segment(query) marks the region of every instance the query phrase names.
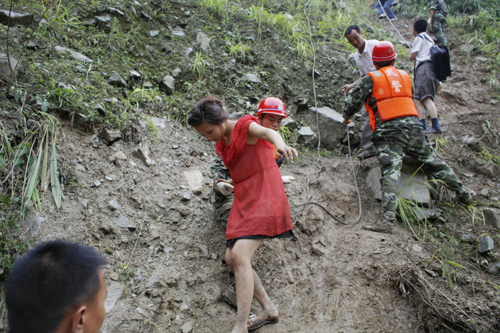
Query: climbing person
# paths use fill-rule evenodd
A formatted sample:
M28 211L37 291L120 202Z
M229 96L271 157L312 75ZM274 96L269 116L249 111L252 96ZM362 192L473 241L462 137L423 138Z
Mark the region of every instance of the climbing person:
M390 231L390 225L396 221L396 212L398 204L397 190L403 158L407 155L421 162L423 168L432 178L440 181L451 190L455 191L460 202L470 204L472 200L469 190L465 187L449 166L435 155L433 150L424 134L423 129L417 118L418 114L412 99L411 79L408 73L395 67L396 53L393 44L387 41L382 41L374 47L372 58L377 71L371 72L364 76L345 100L344 111L346 121L361 108L364 102L370 116L371 126L374 132L373 138L382 172L382 218L379 224Z
M215 181L223 178L229 182L231 179L229 172L225 166L220 156L216 156L210 171L214 177L214 182L209 197L209 201L214 207L216 212L217 220L225 225L227 221L234 198L233 191L227 191L226 188L222 188L223 194L217 187ZM257 116L261 125L261 126L278 131L282 124L282 120L288 117L285 105L281 99L274 97L267 97L260 102L257 112ZM282 165L283 158L278 156L275 145L271 145L276 162L279 167Z
M437 109L434 101L436 90L437 81L432 62L430 49L434 44L433 40L426 34L427 22L425 19L416 19L413 24L413 33L414 37L410 57L410 61L415 61L415 67L413 96L414 102L418 112L418 117L424 129L424 133L429 134L438 134L442 132L437 115ZM425 110L427 110L431 119L432 127L427 128L426 121L426 115Z
M444 33L448 11L447 7L444 0L430 0L430 12L428 21L429 31L435 35L437 40L436 44L442 47L448 47L447 40Z
M393 0L378 0L376 4L375 3L375 7L377 10L379 19L382 19L388 16L391 21L396 20L398 19L391 8L392 3L393 5Z
M360 77L354 82L350 84L347 84L342 87L342 91L346 94L356 86L363 76L372 71L375 71L376 69L371 58L374 46L380 41L376 40L366 40L363 38L363 34L358 25L351 25L346 30L344 35L352 46L356 48L356 50L353 57L360 73ZM372 140L372 135L373 133L370 126L369 116L365 108L362 108L361 113L361 137L360 144L363 151L358 156L359 159L367 159L376 156L376 152Z
M292 225L287 198L277 165L269 142L275 145L279 157L292 158L297 155L297 151L287 145L276 131L262 127L255 116L247 115L237 121L229 120L221 100L208 95L195 105L188 117L188 124L208 140L216 142L216 154L221 156L230 173L234 187L234 201L228 219L226 231L226 262L236 277L237 317L232 333L248 332L269 324L279 322L279 313L277 307L273 304L263 287L259 277L253 269L251 263L252 256L266 238L289 238L293 236ZM251 304L254 297L263 308L256 316L249 317ZM228 182L222 178L219 182Z
M8 322L11 333L24 333L28 332L47 333L98 333L106 315L104 304L107 292L100 267L107 264L105 259L92 248L83 245L57 240L39 244L19 258L14 264L6 282L6 302L8 313Z
M231 180L230 174L223 162L221 156L215 156L211 171L214 178L214 182L209 197L209 201L214 207L217 219L217 221L226 226L229 215L234 199L233 191L227 187L225 183L220 182L216 183L220 178L230 182ZM279 98L273 97L266 97L260 103L257 112L257 116L262 126L268 128L278 131L282 124L282 120L288 117L285 105ZM229 277L229 290L225 291L229 294L228 298L231 302L235 299L234 295L235 291L235 280L234 273L230 270ZM273 152L278 167L282 165L283 158L277 156L276 147L272 144Z

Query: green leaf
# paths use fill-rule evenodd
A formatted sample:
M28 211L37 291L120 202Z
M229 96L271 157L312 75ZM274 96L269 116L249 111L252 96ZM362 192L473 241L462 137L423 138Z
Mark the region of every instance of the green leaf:
M455 262L448 260L444 260L444 261L453 266L458 268L465 269L465 267Z

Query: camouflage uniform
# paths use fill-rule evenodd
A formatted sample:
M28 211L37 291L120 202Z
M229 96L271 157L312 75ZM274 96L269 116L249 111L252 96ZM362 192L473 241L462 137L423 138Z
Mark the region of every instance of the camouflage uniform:
M217 190L213 184L209 197L209 202L214 206L216 215L216 220L226 226L229 215L234 199L234 192L227 195L224 195ZM229 173L224 164L221 157L218 156L217 155L211 168L212 176L214 181L220 179L231 180Z
M429 31L435 35L439 46L443 46L448 47L447 39L444 34L446 19L448 12L446 5L443 0L430 0L430 10L435 10L434 14L432 18L431 23L429 27Z
M396 219L396 212L398 201L397 194L397 185L399 181L403 158L407 155L423 163L423 168L432 178L440 180L450 189L458 193L459 197L468 195L468 191L449 166L435 155L423 132L423 128L417 117L407 116L393 119L383 122L376 115L376 126L373 136L378 158L382 171L382 197L383 219L391 221ZM375 104L372 96L373 82L371 76L365 75L346 99L344 110L345 118L348 119L362 107L365 100L370 99L370 105ZM376 103L373 107L376 113Z

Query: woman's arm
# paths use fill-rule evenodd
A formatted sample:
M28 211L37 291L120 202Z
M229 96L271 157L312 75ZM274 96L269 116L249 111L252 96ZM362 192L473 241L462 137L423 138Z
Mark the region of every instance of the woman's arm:
M297 151L293 148L287 146L279 134L275 131L261 126L254 122L252 122L249 127L249 135L253 137L259 138L265 140L274 144L280 157L290 158L293 159L293 155L298 156Z

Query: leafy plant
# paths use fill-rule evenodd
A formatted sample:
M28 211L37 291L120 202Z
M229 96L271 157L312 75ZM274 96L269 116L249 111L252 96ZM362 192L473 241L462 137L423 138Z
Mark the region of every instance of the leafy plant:
M293 134L293 131L289 128L285 126L281 126L278 131L278 132L281 136L287 145L291 144L290 143L290 140Z
M211 59L209 57L198 52L197 51L196 56L196 57L193 64L191 65L191 69L193 73L197 74L199 79L201 80L202 79L204 75L206 70L207 62L208 60L210 63Z
M239 44L233 45L228 46L229 51L232 58L240 58L244 61L251 48L249 45L244 44L240 42Z

